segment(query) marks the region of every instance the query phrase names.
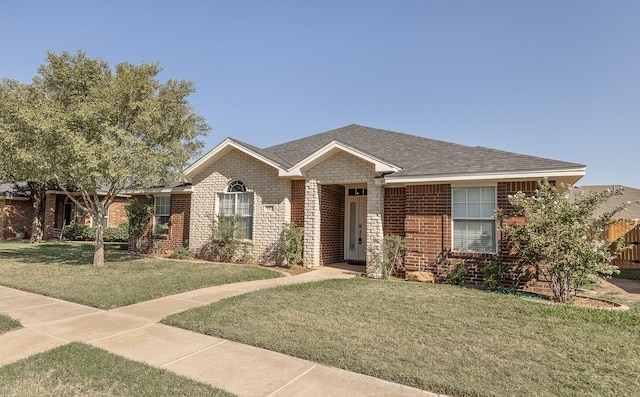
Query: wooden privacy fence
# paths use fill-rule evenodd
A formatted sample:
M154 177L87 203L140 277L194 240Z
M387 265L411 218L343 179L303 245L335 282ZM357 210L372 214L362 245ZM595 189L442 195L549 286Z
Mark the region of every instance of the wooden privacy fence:
M620 253L613 263L621 269L640 269L640 223L634 226L634 222L630 220L623 220L609 227L607 231L607 240L613 242L622 236L624 236L624 241L627 248Z

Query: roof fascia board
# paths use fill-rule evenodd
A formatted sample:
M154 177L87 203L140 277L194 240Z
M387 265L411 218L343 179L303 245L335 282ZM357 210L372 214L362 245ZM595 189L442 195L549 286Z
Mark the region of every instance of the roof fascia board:
M165 193L193 193L193 188L192 184L187 186L171 187L158 187L146 189L129 190L125 191L126 194L133 195L152 194Z
M278 174L281 176L302 176L304 171L320 163L338 151L343 151L370 163L374 164L375 172L396 172L402 169L391 163L382 160L336 140L334 140L329 143L305 158L288 170L283 170Z
M278 164L235 141L230 138L227 138L190 166L183 172L187 176L192 176L196 174L209 164L230 151L232 149L236 149L260 161L281 171L284 171Z
M19 201L26 201L30 200L30 197L15 195L0 195L0 199L10 200Z
M466 181L494 180L517 179L530 179L553 178L580 178L584 176L586 172L586 167L554 170L549 170L518 172L496 173L468 174L459 174L435 176L404 176L395 177L391 174L384 177L384 184L401 184L424 183L436 183Z

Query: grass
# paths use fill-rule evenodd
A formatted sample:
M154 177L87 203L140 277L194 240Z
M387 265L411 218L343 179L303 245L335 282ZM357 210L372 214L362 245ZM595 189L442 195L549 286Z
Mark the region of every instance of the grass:
M39 244L17 243L0 243L0 284L6 286L104 309L110 309L194 289L243 281L280 277L280 273L253 266L177 261L133 255L109 245L105 254L106 266L99 268L92 265L93 245L82 243L45 243Z
M621 278L635 280L640 280L640 269L620 269L619 271L620 273L614 276L617 278Z
M11 364L0 367L0 396L9 397L54 396L58 397L95 396L131 396L148 397L198 396L233 397L233 394L145 364L128 360L100 349L79 343L72 343L30 357Z
M15 329L22 327L21 326L20 322L12 318L2 314L0 314L0 334L2 334L8 331Z
M431 391L458 396L590 396L640 396L640 343L640 306L625 312L590 309L534 303L517 297L449 286L361 279L350 279L280 287L235 297L168 317L163 323L233 340Z

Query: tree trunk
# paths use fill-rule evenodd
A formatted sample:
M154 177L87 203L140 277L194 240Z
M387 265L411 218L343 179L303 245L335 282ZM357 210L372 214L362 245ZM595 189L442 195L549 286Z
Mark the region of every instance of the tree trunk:
M40 185L31 184L30 191L34 213L32 223L30 243L43 242L43 225L44 211L46 196L46 188Z
M104 250L103 227L102 223L104 215L100 214L95 217L96 224L95 231L95 249L93 263L94 266L101 267L105 265L104 256Z

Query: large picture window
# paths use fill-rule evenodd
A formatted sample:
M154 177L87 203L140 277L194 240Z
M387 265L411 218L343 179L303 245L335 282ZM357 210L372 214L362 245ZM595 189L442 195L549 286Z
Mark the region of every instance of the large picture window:
M496 253L496 222L493 217L496 206L496 189L492 186L485 186L481 187L460 187L452 188L453 249L457 251L464 251Z
M170 196L159 196L155 197L154 208L154 234L156 235L165 236L169 234L170 212Z
M244 183L240 181L234 181L229 184L227 192L218 194L219 208L219 215L223 217L228 222L235 222L237 229L237 238L246 239L252 239L253 219L253 193L247 192Z

